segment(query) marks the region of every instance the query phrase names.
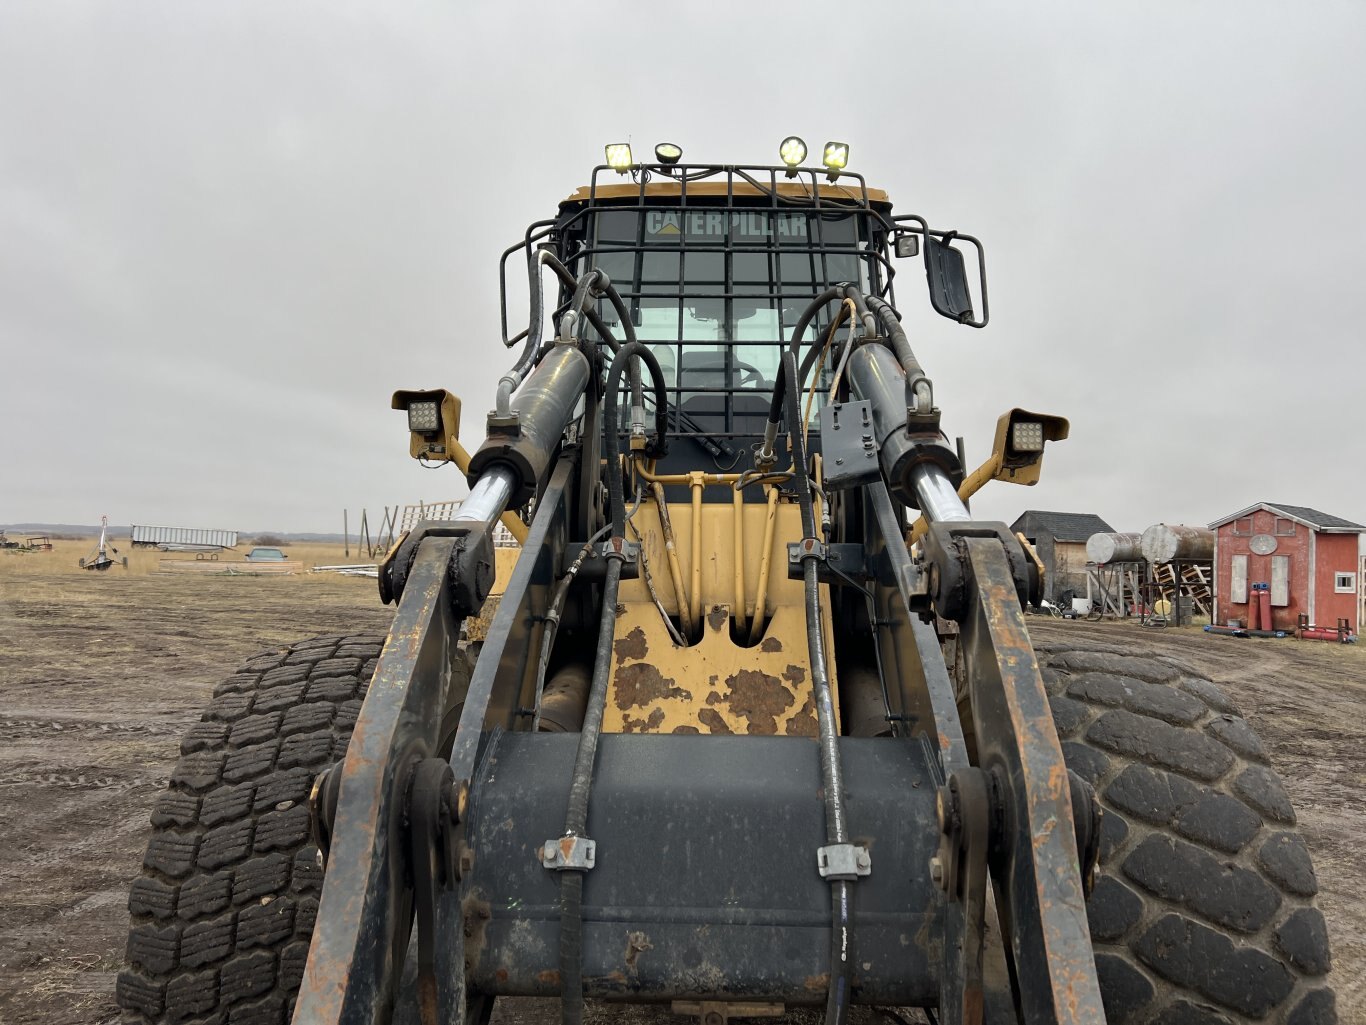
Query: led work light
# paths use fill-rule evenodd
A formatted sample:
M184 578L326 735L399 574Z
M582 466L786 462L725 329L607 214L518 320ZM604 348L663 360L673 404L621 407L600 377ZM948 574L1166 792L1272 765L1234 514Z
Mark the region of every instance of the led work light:
M610 168L622 174L627 173L633 162L630 143L606 144L605 149L606 161Z
M1011 448L1017 452L1041 452L1044 447L1044 435L1043 424L1039 422L1018 421L1011 424Z
M781 160L788 168L794 168L800 165L806 158L808 150L806 144L799 136L789 136L782 141L779 152Z
M407 410L409 431L417 433L434 433L440 429L440 419L438 409L438 402L434 400L413 400L408 406Z
M822 161L824 166L831 171L842 171L847 167L849 154L849 147L847 143L831 141L825 144Z
M682 155L682 151L680 147L672 143L665 142L658 144L655 148L655 155L657 160L661 163L667 165L673 165L678 163Z
M410 455L421 460L447 461L454 459L460 448L458 443L461 409L460 399L443 389L428 390L403 390L393 393L391 408L405 410L410 434Z

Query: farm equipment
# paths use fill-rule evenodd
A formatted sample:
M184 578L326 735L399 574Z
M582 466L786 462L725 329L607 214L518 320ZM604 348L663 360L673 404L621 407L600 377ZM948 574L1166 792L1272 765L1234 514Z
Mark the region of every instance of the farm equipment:
M107 543L107 516L101 516L101 531L95 555L88 559L83 557L79 561L79 567L89 570L105 571L115 564L115 560L108 555L111 551L117 556L118 549ZM128 564L127 557L122 557L122 566L126 569Z
M843 168L848 148L830 144L823 168L802 167L806 147L788 139L782 167L688 165L667 145L646 165L609 146L609 164L502 255L504 345L520 348L473 454L459 442L460 401L443 390L397 392L415 458L457 463L471 488L455 519L415 524L380 566L380 594L397 609L388 638L319 638L258 656L219 687L156 808L118 999L137 1021L485 1023L498 997L556 997L563 1025L582 1022L585 1000L653 1004L712 1024L818 1006L837 1025L858 1005L925 1008L940 1023L1332 1022L1324 919L1313 906L1314 875L1283 791L1254 735L1215 686L1175 662L1071 644L1035 654L1021 608L1040 601L1040 563L1004 523L973 520L964 498L991 479L1034 484L1047 443L1067 437L1067 421L1015 408L998 421L991 458L971 476L942 432L939 400L894 307L894 261L922 255L933 310L964 326L987 324L984 254L978 240L893 211L886 196ZM528 269L530 322L509 335L507 267ZM507 516L525 537L515 563L494 558L493 530Z

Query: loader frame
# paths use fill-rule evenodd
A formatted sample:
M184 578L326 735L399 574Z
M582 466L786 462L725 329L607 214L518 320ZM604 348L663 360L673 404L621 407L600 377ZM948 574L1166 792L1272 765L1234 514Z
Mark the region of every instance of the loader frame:
M561 995L565 1025L576 1025L584 998L679 1002L681 1008L825 1004L832 1025L855 1003L937 1006L940 1022L1104 1022L1084 906L1099 824L1090 788L1066 769L1021 609L1039 588L1036 566L1003 524L973 521L954 491L963 473L939 438L938 411L915 397L933 393L891 318L889 247L903 231L921 235L935 308L972 327L986 323L984 262L977 240L899 217L855 175L833 185L780 179L786 168L636 167L633 186L591 185L504 254L504 340L528 352L519 408L491 415L489 438L470 462L471 497L453 521L423 523L396 545L381 570L381 593L399 607L345 760L320 778L310 803L328 874L293 1020L304 1023L479 1020L497 995ZM622 527L623 474L645 479L668 468L667 443L731 439L735 455L757 440L756 471L767 489L775 434L786 426L803 537L791 541L787 573L803 581L814 706L821 727L815 745L800 738L603 735L600 725L620 582L640 572L641 555ZM684 385L667 388L656 357L635 337L631 303L654 298L634 280L621 292L593 261L600 248L576 227L603 210L683 209L698 196L725 217L746 210L854 213L866 229L867 290L841 281L815 297L783 346L762 433L738 427L733 379L715 389L725 400L721 424L685 421ZM831 300L858 309L844 352L849 377L829 405L870 410L868 443L880 472L844 480L816 518L810 478L821 475L794 398L810 373L799 368L803 330ZM579 582L601 617L588 709L578 734L530 731L544 669L535 656L561 617L554 595L572 551L594 551L602 575ZM839 604L872 632L881 678L902 685L886 698L891 737L842 737L832 703L819 596L839 590ZM457 672L462 625L480 613L492 587L492 525L535 495L523 553L503 589L466 688ZM560 277L556 341L543 346L536 317L525 335L508 338L505 266L515 253ZM957 238L977 247L982 317L963 307L967 287L937 251ZM912 554L898 502L918 505L929 525L923 544ZM653 435L616 421L619 381L631 407L654 414ZM738 294L728 272L720 289L689 297L732 304ZM605 251L637 259L647 250L641 237ZM802 250L813 258L847 250L817 241ZM838 320L825 318L814 333L831 344ZM782 314L782 285L759 297ZM611 507L605 516L595 495L603 474ZM673 457L695 465L699 453L682 446Z

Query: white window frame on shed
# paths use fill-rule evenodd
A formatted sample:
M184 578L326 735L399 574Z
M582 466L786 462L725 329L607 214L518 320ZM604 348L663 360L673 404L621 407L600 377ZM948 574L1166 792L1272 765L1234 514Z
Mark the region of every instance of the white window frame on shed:
M1231 534L1240 537L1252 536L1254 532L1253 521L1252 516L1234 519Z
M1294 521L1284 517L1277 517L1274 519L1273 534L1277 536L1294 536L1296 533L1296 527Z
M1335 573L1334 587L1335 593L1356 594L1356 573L1348 571L1339 571Z
M1236 554L1232 556L1230 582L1230 602L1237 604L1246 604L1248 600L1248 554Z

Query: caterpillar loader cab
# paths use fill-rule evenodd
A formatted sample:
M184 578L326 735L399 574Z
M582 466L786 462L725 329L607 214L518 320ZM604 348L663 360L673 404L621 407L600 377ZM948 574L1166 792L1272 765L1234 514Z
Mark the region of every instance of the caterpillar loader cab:
M839 1025L855 1005L923 1008L938 1023L1331 1022L1322 919L1290 870L1304 849L1281 816L1279 783L1258 758L1226 699L1190 669L1104 647L1034 651L1022 611L1040 592L1041 565L1021 537L971 516L964 499L990 479L1034 483L1046 443L1067 437L1067 421L1016 409L1000 418L990 459L969 476L943 433L939 400L895 309L894 279L923 266L933 309L962 326L987 324L984 256L977 240L895 212L830 143L823 167L807 167L789 139L780 166L691 165L671 146L640 164L616 148L552 218L534 223L502 259L504 345L515 351L473 453L459 441L459 401L442 390L400 392L414 457L457 463L471 489L455 520L420 523L381 565L380 594L398 607L387 638L313 640L254 662L224 685L173 787L132 903L135 920L119 999L146 1020L290 1020L301 1024L485 1021L497 997L557 997L564 1025L581 1023L585 1000L657 1004L713 1024L814 1006ZM220 910L175 926L176 955L167 961L160 850L187 835L196 839L175 906L230 871L234 939L201 955ZM251 857L226 871L216 851L221 809L249 785ZM280 727L273 754L254 770L238 728L264 716ZM513 335L507 280L527 273L530 320ZM521 541L514 559L498 557L491 537L500 518ZM1234 896L1257 883L1275 907L1244 914ZM1231 801L1247 835L1230 862Z

